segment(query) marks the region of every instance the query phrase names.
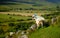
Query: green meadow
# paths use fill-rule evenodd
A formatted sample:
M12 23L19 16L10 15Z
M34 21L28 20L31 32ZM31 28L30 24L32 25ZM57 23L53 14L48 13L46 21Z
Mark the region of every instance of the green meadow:
M9 32L16 32L17 30L27 30L31 25L35 24L35 21L34 20L32 20L32 16L35 13L44 17L46 20L50 22L50 26L47 27L44 27L43 29L41 28L33 32L28 35L29 36L29 38L60 38L60 32L59 29L60 29L60 24L59 24L60 23L60 17L59 17L60 16L60 9L59 9L60 7L58 6L54 8L48 8L48 9L38 9L39 7L37 8L36 6L35 8L32 7L32 8L31 7L28 7L30 5L26 6L24 5L24 6L21 5L20 7L22 8L20 8L17 5L14 6L14 5L5 5L4 6L2 5L0 6L0 10L1 12L0 12L0 38L5 38L6 36L9 35ZM51 22L50 22L52 17L56 16L58 21L57 21L57 24L54 25L51 25ZM23 9L24 6L25 6L26 8ZM9 6L11 6L9 7ZM17 8L18 7L18 8ZM37 9L36 8L37 8ZM2 12L3 11L3 12ZM16 37L15 38L16 38Z
M7 34L8 36L9 32L14 32L18 30L25 30L29 28L32 24L35 24L35 21L31 19L33 18L30 16L24 16L12 14L0 14L0 38L5 38ZM60 15L58 15L60 14L56 15L58 20L57 24L48 26L48 27L41 28L33 32L28 35L29 37L30 38L60 38L60 23L59 25L60 21L60 16L59 18ZM49 16L43 15L43 17L47 18L45 19L51 19L52 15L54 16L55 14L56 13L52 14ZM50 21L51 20L49 20L49 21ZM23 27L24 27L24 28L23 29Z
M10 35L10 32L17 32L17 31L21 30L21 31L27 31L27 29L29 29L29 27L31 27L32 25L35 24L35 20L32 20L32 15L36 13L37 15L40 15L43 16L46 19L47 23L46 26L44 26L43 28L36 29L35 31L31 31L31 33L27 34L27 35L29 38L60 38L60 2L57 0L57 1L55 0L56 3L54 3L52 0L51 1L50 0L15 0L15 1L13 0L10 1L10 0L7 0L5 1L5 0L1 0L0 2L1 2L1 4L0 4L0 38L6 38L6 36L9 36ZM51 24L51 18L56 16L57 19L56 24ZM17 34L16 33L12 35L13 38L17 38L18 36L21 36L21 33L20 32ZM48 26L47 28L46 26ZM1 1L3 1L1 2ZM4 2L2 3L2 2ZM47 25L47 24L49 24ZM50 1L50 2L49 2ZM49 26L48 25L49 25Z
M28 28L34 23L31 21L31 17L26 17L26 16L19 16L19 15L14 15L14 14L0 14L0 38L4 38L6 35L8 35L8 32L11 32L12 31L12 32L15 32L16 30L25 30ZM23 27L25 27L23 28ZM30 23L31 23L31 24ZM29 24L30 24L30 25Z
M58 26L59 25L54 26L52 25L46 28L42 28L44 29L40 28L41 29L37 30L31 34L30 33L29 38L60 38L60 25Z

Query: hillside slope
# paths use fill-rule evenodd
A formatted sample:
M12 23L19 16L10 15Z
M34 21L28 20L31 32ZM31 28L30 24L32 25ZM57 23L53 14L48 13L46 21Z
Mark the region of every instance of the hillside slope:
M55 8L57 5L60 5L59 1L60 2L60 0L0 0L0 6L3 6L6 5L6 7L8 6L8 7L11 7L14 8L15 7L15 8L27 8L28 7L28 8L37 8L37 9L40 8L41 9L42 8L43 9L43 8ZM8 5L9 5L9 6Z
M29 38L60 38L60 27L54 26L56 27L49 26L51 27L40 29L38 30L29 35Z

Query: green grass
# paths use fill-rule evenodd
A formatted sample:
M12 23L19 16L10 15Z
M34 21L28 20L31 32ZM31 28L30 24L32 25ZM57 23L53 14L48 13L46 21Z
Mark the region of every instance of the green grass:
M0 14L0 21L1 23L0 24L3 24L0 26L0 30L2 31L2 34L0 34L0 36L1 38L5 37L5 34L10 31L16 31L15 27L16 28L17 26L18 29L23 29L23 27L26 28L24 27L28 28L29 27L33 24L34 21L30 22L30 21L26 19L31 19L31 17L23 16L14 15L10 14L12 15L4 14ZM60 38L60 23L59 25L60 21L60 18L58 23L59 24L57 24L53 26L52 25L48 27L41 28L37 30L36 31L29 34L29 38ZM23 22L19 21L16 20L20 20L23 19ZM22 26L24 26L20 28L20 25ZM10 23L14 22L13 23L13 24ZM13 18L10 18L11 17ZM18 22L19 22L19 23L18 24ZM8 24L7 25L7 23L8 23ZM10 25L9 26L9 24L10 24ZM5 25L5 26L4 27L4 25ZM28 26L28 27L27 27L27 26ZM0 33L1 33L1 32L0 32Z
M27 19L29 17L20 16L16 15L12 15L11 13L11 15L5 14L0 14L0 18L10 19L8 18L11 17L17 19L25 19L23 18Z
M0 14L0 38L4 38L6 35L5 34L8 33L9 31L16 31L16 27L19 30L19 29L24 29L25 27L28 28L32 23L30 24L30 22L33 22L27 19L31 19L31 17L27 17L27 16L18 16L18 15L13 15L13 14L8 15L8 14ZM24 28L21 27L21 26L24 26ZM30 25L29 24L30 24ZM21 26L20 25L21 25ZM29 25L29 26L28 25Z
M18 22L19 21L20 22L22 20L22 21L27 21L27 19L31 19L31 17L26 17L26 16L18 16L18 15L13 15L11 14L11 15L8 15L8 14L0 14L0 22ZM19 20L20 20L20 21Z
M42 28L38 30L37 30L31 34L30 33L29 38L60 38L60 27L56 26L52 27L53 26L48 26L50 27L44 28L42 30Z

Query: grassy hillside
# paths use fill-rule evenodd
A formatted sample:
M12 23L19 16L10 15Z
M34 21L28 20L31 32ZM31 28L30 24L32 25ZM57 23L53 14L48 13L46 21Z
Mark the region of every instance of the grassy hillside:
M0 5L1 6L8 6L13 8L20 8L18 7L22 8L27 8L34 7L32 8L36 7L41 8L43 5L43 8L47 6L48 8L49 6L49 8L54 6L54 8L56 4L44 1L41 2L40 0L39 2L37 2L34 4L25 3L19 2L9 2L1 4ZM51 5L51 6L50 7L50 5ZM16 6L17 6L17 7L16 7Z
M19 30L24 30L30 27L32 25L30 24L34 24L33 23L31 19L31 17L21 16L21 15L9 14L0 14L0 38L5 38L6 36L6 34L7 36L9 32L18 30L21 29ZM23 29L23 27L24 27L24 28Z
M29 38L60 38L60 27L56 26L52 27L52 26L47 27L49 28L43 28L42 30L42 28L38 30L37 30L31 34L30 34Z
M14 11L19 10L24 10L37 9L37 10L40 9L38 10L43 9L55 9L57 5L57 4L45 1L35 1L35 3L31 4L28 2L24 3L26 2L9 2L0 4L0 10L3 11L1 10L6 11L11 11L16 10Z
M6 23L11 22L15 22L26 21L30 19L31 19L31 17L21 16L13 14L0 14L0 23L4 23L8 22ZM24 20L24 18L25 18L25 19Z
M29 36L29 38L60 38L60 17L58 15L57 19L58 17L58 21L57 24L51 25L50 26L45 28L41 28L37 30L36 31L31 33Z
M3 38L7 36L8 34L6 33L12 32L10 31L14 32L18 30L25 30L31 26L31 25L36 23L34 22L36 21L32 20L31 16L24 16L12 14L9 14L10 12L6 14L0 14L0 38ZM48 27L44 28L41 28L37 30L36 31L29 34L29 38L60 38L60 23L59 25L60 21L60 17L59 19L58 22L59 20L58 24L57 24L53 26L52 25ZM51 16L49 16L47 17L46 15L47 19ZM4 13L3 11L2 13ZM23 14L23 13L22 12L22 14ZM24 14L25 14L25 13L24 12ZM55 14L55 13L54 12L54 14ZM45 17L45 16L44 15L44 17ZM24 28L23 29L23 27L24 27Z
M11 11L15 10L13 11L19 10L19 11L23 9L24 10L29 10L33 9L37 10L44 9L42 10L46 9L48 10L51 9L55 9L57 5L60 6L60 2L59 4L60 1L58 0L53 1L55 0L51 1L53 0L5 0L7 1L1 0L0 3L1 1L0 6L0 11L3 11L1 10L6 11Z

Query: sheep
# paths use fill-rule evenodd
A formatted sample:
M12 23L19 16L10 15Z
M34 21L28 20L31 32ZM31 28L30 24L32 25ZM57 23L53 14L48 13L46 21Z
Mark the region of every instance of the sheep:
M35 14L32 16L33 17L31 18L35 20L37 25L37 30L41 24L42 29L43 27L43 23L45 20L45 18L41 16L35 15Z
M28 36L24 34L25 35L23 35L19 38L28 38Z
M11 36L16 33L14 32L10 32L9 36L10 35Z
M31 29L33 31L38 27L36 26L38 25L34 24L28 29Z
M26 35L26 31L22 31L21 34L22 35L18 38L28 38L27 33Z
M26 31L26 34L28 34L35 31L37 29L37 25L35 24L31 25Z
M21 30L19 30L15 32L17 33L15 34L19 34L21 31Z
M16 33L14 32L9 32L9 34L4 38L13 38L13 35Z
M55 24L57 22L57 18L56 17L52 17L51 22L53 24Z

